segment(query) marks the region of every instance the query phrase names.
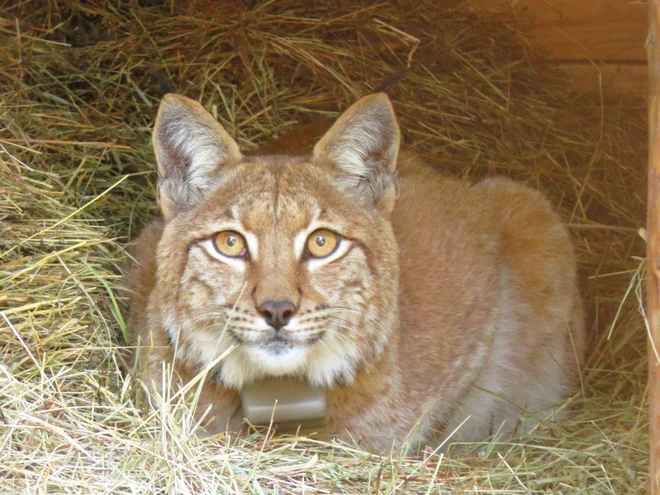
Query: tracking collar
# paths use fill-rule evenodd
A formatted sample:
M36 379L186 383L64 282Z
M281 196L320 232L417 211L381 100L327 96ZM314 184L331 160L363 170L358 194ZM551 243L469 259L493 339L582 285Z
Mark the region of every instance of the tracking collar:
M305 380L285 377L286 378L262 380L245 386L240 393L242 416L250 424L257 426L275 426L280 430L295 430L299 428L322 428L328 423L329 414L327 397L325 388L313 387Z

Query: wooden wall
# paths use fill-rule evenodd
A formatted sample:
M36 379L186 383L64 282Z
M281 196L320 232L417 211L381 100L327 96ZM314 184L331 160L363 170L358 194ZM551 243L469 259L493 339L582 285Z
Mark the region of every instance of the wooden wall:
M572 75L572 83L577 91L598 90L602 87L605 92L626 93L647 97L647 67L645 43L648 23L647 0L472 0L471 5L475 10L490 11L513 11L520 28L528 34L534 44L546 51L549 60Z

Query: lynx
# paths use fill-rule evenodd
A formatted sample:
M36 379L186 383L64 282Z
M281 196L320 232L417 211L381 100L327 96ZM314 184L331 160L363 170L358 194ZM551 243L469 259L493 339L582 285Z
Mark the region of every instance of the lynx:
M571 393L577 380L585 345L582 305L577 284L574 252L566 229L543 194L502 177L475 183L449 178L411 154L400 153L400 132L389 97L381 93L361 98L314 142L317 131L285 139L256 154L245 155L223 127L198 103L177 94L163 97L152 136L159 174L159 196L162 218L147 226L135 243L128 283L131 289L129 325L146 381L162 393L163 365L174 368L174 388L187 384L201 370L213 365L202 389L198 410L209 410L204 423L210 432L241 429L241 388L264 378L295 377L326 391L331 415L321 434L338 435L349 433L370 449L381 452L407 441L428 444L446 439L481 440L498 433L500 439L523 430L519 417L544 418Z

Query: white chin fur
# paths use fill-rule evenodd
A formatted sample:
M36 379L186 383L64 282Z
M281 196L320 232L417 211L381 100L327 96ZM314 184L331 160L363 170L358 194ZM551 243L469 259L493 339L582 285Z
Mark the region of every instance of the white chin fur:
M306 366L308 351L308 347L294 346L278 354L274 353L267 348L259 346L257 347L247 347L246 354L254 367L259 368L262 374L270 376L295 375L302 374Z
M345 382L351 382L355 376L356 364L360 362L360 351L356 346L345 343L344 339L340 340L330 337L323 346L296 346L280 354L276 354L264 347L241 345L228 355L223 362L219 377L227 388L239 390L245 385L261 379L286 375L305 377L311 385L326 387L332 386L336 379L340 378Z
M274 353L263 347L242 345L227 356L223 362L220 376L222 381L227 387L239 390L246 384L269 377L288 375L305 376L309 348L305 347L295 346L279 354Z

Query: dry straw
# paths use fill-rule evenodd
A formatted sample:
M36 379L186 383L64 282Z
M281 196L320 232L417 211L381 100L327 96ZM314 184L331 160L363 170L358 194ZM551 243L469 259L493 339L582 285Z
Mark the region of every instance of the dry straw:
M645 132L641 109L567 94L562 75L529 60L537 58L512 24L444 2L398 0L394 2L197 1L193 2L43 0L31 2L4 1L0 3L0 443L0 490L10 493L550 493L629 494L645 492L648 435L645 393L645 325L641 313L644 242L637 233L645 217ZM574 412L566 421L546 424L514 443L469 445L442 456L430 451L420 456L370 456L355 446L305 438L281 439L262 432L245 437L203 438L180 398L161 403L153 415L140 413L135 400L136 383L122 374L119 349L124 325L119 313L117 267L124 255L122 247L154 214L154 170L149 134L159 99L167 86L199 100L216 115L246 150L287 132L294 124L332 116L406 65L410 72L391 92L407 142L445 173L476 178L494 174L510 175L547 191L572 228L578 248L594 346L578 392L564 407Z

